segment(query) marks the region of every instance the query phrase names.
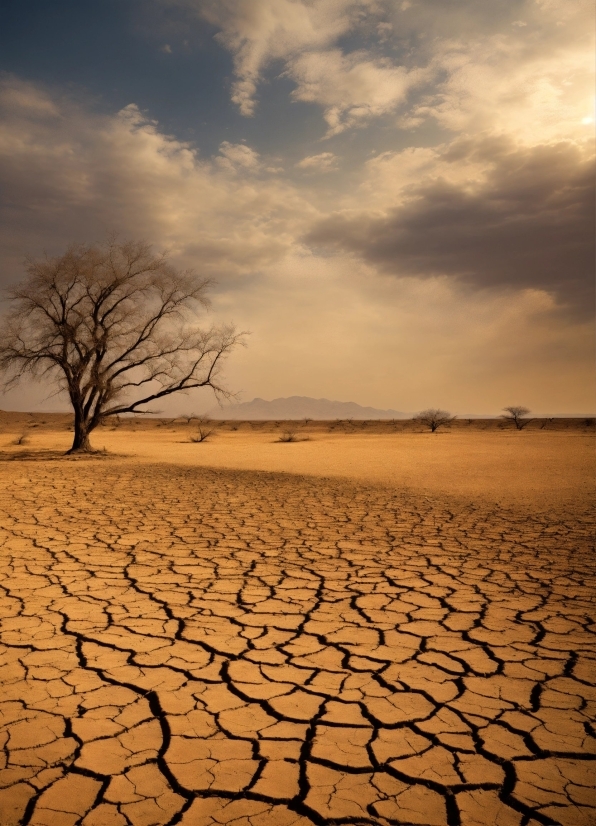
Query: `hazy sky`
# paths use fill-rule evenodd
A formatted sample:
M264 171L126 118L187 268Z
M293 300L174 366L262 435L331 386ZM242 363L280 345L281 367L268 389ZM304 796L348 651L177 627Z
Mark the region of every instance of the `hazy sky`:
M225 375L244 400L306 394L407 411L438 405L459 413L498 413L505 404L525 404L538 414L594 411L594 24L591 0L100 0L5 0L0 7L0 279L8 285L23 276L23 257L61 253L70 241L99 241L112 231L168 249L175 263L215 276L212 317L251 331L249 346L231 358ZM0 397L4 409L57 408L38 388L25 388ZM211 405L203 398L174 398L163 410L171 413Z

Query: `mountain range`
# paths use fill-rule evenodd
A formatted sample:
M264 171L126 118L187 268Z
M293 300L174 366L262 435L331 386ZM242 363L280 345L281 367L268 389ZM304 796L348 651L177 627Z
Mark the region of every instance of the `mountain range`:
M279 398L268 401L257 397L251 401L227 406L211 410L209 415L214 419L231 420L297 420L307 418L315 420L354 419L363 420L409 418L408 414L391 409L381 409L365 406L352 402L345 402L299 396L285 398Z

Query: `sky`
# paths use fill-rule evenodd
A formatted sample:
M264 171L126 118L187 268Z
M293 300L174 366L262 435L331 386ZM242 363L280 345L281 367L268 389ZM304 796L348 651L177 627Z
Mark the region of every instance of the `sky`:
M232 354L226 368L227 385L243 400L298 395L327 398L410 412L438 406L459 414L498 414L506 405L523 404L539 415L595 412L594 347L594 10L587 0L281 0L26 0L4 0L0 7L0 282L9 287L24 277L24 258L61 254L71 242L97 243L113 232L167 250L173 264L213 277L212 310L203 323L230 322L250 333L247 347ZM65 402L43 386L30 384L0 395L0 409L65 410ZM202 391L171 399L161 407L166 415L212 406L213 400Z

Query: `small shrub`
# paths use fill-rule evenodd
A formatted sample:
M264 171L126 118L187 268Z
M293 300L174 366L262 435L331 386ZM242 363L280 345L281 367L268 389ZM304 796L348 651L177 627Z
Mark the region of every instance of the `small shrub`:
M198 443L206 441L211 436L212 436L216 429L216 425L212 424L207 417L201 417L197 429L196 435L190 437L190 441L194 443Z
M292 443L310 440L308 436L304 437L298 436L298 435L295 429L286 429L281 433L276 441L286 443Z
M23 433L14 440L13 444L16 445L25 445L29 443L28 437L26 433Z

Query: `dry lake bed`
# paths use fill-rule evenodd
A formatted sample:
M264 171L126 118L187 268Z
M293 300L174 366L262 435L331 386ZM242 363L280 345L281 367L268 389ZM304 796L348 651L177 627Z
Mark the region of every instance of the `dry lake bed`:
M0 416L1 726L4 764L0 773L1 826L167 826L322 826L328 824L446 826L592 826L596 821L595 767L596 627L594 620L594 432L590 425L530 427L521 432L465 423L435 434L408 431L402 424L308 423L294 427L301 443L276 442L285 425L225 423L205 443L191 443L196 424L125 422L96 430L91 441L108 452L92 458L62 458L69 441L66 417Z

